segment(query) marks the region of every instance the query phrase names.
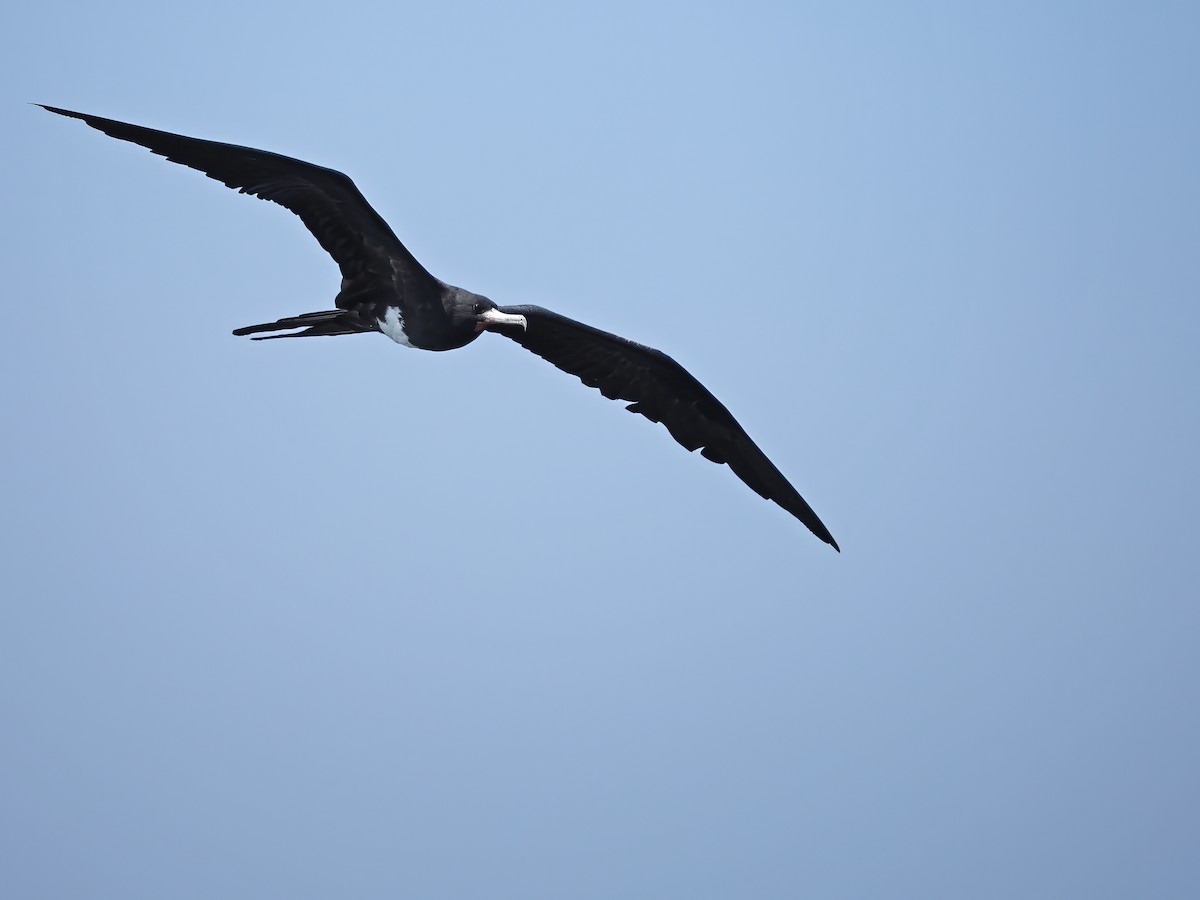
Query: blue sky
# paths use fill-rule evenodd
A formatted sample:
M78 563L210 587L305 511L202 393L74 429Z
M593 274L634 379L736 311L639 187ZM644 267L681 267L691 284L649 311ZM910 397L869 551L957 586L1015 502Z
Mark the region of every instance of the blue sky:
M50 2L0 12L7 316L0 512L0 844L7 895L26 897L880 897L1187 897L1200 877L1197 445L1200 152L1196 8L1189 4L343 4L312 7L253 2L177 10L137 2L88 7ZM731 476L509 342L487 336L458 353L416 353L377 336L256 344L229 336L231 328L330 305L337 270L293 216L27 103L37 101L300 157L345 171L433 273L506 304L536 303L668 351L716 393L812 504L844 548L840 557Z

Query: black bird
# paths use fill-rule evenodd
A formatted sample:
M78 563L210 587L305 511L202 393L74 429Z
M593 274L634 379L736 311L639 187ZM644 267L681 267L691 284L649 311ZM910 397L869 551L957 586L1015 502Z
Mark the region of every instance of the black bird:
M233 330L234 335L263 335L254 340L379 332L408 347L437 351L461 348L487 330L512 340L612 399L631 401L627 408L665 426L678 443L716 463L725 463L753 490L790 512L822 540L839 550L837 543L809 505L749 437L726 408L676 361L657 350L597 329L536 306L498 306L490 299L436 279L412 256L345 174L291 158L246 147L192 138L44 105L46 110L80 120L114 138L136 143L175 163L191 167L235 189L274 202L295 213L342 269L341 286L332 310L307 313Z

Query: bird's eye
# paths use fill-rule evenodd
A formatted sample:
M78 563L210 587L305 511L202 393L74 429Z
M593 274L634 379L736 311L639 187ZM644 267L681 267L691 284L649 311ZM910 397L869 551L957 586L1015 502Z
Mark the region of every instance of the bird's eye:
M477 315L483 313L485 308L483 302L476 302L474 306L474 313Z

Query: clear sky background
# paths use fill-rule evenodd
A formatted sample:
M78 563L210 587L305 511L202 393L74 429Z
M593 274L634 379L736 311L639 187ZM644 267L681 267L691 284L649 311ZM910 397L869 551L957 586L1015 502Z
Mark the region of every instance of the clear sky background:
M48 3L0 12L4 310L0 645L0 893L13 898L1062 898L1195 897L1200 877L1200 561L1196 518L1200 361L1200 8L1194 3L204 3ZM666 350L720 396L841 541L842 555L664 432L498 336L449 354L412 352L376 335L258 344L230 337L231 328L331 305L338 271L292 215L34 106L31 100L280 152L344 170L435 274L506 304L536 303Z

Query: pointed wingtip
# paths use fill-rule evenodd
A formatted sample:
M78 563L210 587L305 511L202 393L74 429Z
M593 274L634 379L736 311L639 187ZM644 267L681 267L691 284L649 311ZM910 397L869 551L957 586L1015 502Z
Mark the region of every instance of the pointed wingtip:
M30 104L36 106L48 111L66 117L74 118L100 130L96 122L101 122L108 121L98 117L88 114L57 107L45 104L34 102Z
M66 117L74 118L94 127L99 127L95 125L96 117L83 113L36 102L31 104L52 113Z
M805 523L809 528L811 532L821 540L829 545L840 554L841 550L839 545L830 532L818 519L815 526L806 522Z

